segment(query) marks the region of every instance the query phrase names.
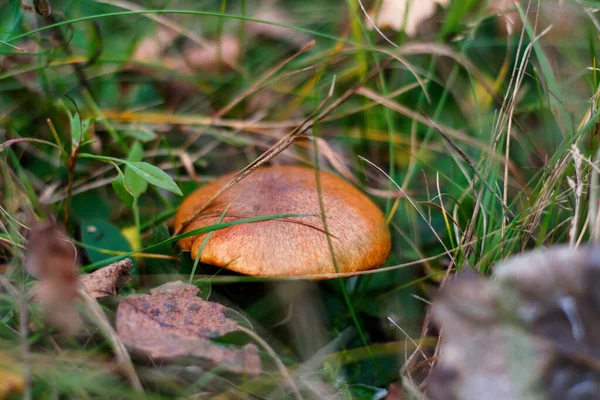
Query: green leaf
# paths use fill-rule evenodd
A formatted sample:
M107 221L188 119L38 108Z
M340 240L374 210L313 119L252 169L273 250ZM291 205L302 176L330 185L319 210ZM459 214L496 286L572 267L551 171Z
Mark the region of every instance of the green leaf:
M135 173L148 182L154 185L164 189L181 196L182 192L172 178L166 173L157 167L145 162L132 162L126 161L125 164L131 168Z
M123 252L132 252L129 243L120 231L118 227L105 220L93 219L83 221L82 226L81 240L91 261L95 263L103 261L114 257L114 251Z
M148 142L153 140L157 138L157 134L152 131L148 129L144 128L139 128L141 129L135 129L124 131L127 135L139 140L143 142Z
M78 194L73 196L71 202L71 213L74 219L80 222L80 221L94 219L101 219L108 220L113 210L102 190L98 189L95 189Z
M133 171L147 182L181 196L183 195L181 191L173 179L166 173L157 167L145 162L133 162L112 157L109 157L85 153L80 153L79 158L90 158L112 163L116 162L125 164L130 167Z
M80 143L82 140L83 135L82 128L81 120L78 112L74 113L76 114L70 116L70 126L72 141L74 143Z
M133 195L127 186L125 182L125 178L119 167L118 169L117 167L118 175L112 182L112 186L114 190L117 195L127 206L132 207L134 201L134 197Z
M130 166L126 165L124 173L124 183L126 187L133 197L137 198L146 191L148 186L148 182L144 179L134 172ZM139 143L135 143L130 152L128 156L128 161L133 162L140 162L143 158L143 147Z

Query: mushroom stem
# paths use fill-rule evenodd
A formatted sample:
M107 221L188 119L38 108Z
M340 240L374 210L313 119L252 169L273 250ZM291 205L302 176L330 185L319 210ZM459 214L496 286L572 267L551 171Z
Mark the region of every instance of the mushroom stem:
M253 331L243 326L238 324L237 329L242 332L243 332L249 336L264 348L264 349L273 359L282 376L284 377L290 390L294 393L296 400L304 400L292 377L286 367L272 348L272 347L257 334Z

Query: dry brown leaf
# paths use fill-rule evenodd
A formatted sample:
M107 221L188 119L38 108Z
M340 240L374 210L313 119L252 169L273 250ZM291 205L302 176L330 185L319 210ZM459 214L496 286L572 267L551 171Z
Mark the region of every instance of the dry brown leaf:
M16 362L15 360L0 352L0 400L6 399L10 395L20 393L25 389L25 379L21 371L16 366Z
M383 0L378 10L371 10L369 13L370 18L379 29L391 29L397 31L401 31L404 27L404 32L409 36L415 36L420 25L425 21L432 17L435 13L437 5L445 7L449 4L449 0ZM368 29L373 29L371 22L367 20L365 23Z
M217 72L221 70L230 70L232 66L237 65L240 57L240 46L237 39L229 35L223 34L218 41L211 41L204 47L200 47L190 42L186 42L182 51L183 61L188 67L194 70ZM171 58L168 61L182 68L177 60Z
M77 292L79 285L77 254L75 246L62 229L51 223L47 223L33 227L29 236L27 244L27 256L25 265L28 272L40 281L34 289L34 295L39 302L46 321L50 324L66 333L73 334L78 331L82 323L77 310Z
M572 40L577 40L576 37L583 37L584 33L582 29L578 29L582 20L586 16L582 12L583 8L573 3L565 2L561 0L546 0L540 3L540 12L537 16L537 7L533 3L529 10L528 18L531 23L537 19L538 21L538 33L546 27L552 24L552 28L545 37L550 42L560 41L568 36ZM489 11L499 16L497 25L500 31L509 35L516 34L520 34L523 26L521 17L516 7L518 3L525 12L529 3L518 0L495 0L489 3Z
M479 277L464 277L446 286L433 304L432 310L436 322L441 325L443 334L440 360L429 380L429 394L431 399L496 399L519 398L551 400L600 397L600 325L599 320L600 298L597 293L600 276L600 248L582 248L557 247L538 250L514 257L496 267L496 280Z
M161 26L156 30L156 35L145 37L136 48L132 57L134 61L151 62L156 62L161 59L162 55L169 45L171 45L177 36L177 33L170 29Z
M278 40L284 40L292 44L296 47L301 48L312 39L310 35L280 26L272 25L259 22L246 22L246 31L249 36L260 36ZM284 10L272 5L260 7L253 15L252 17L259 20L273 22L284 25L297 26L297 22L294 17Z
M131 276L128 271L132 268L133 264L130 258L128 258L109 265L82 277L81 278L81 282L86 290L93 298L97 299L117 295L119 289L124 285L131 280Z
M251 343L242 348L226 347L213 343L210 339L235 331L238 324L224 315L227 308L217 303L206 301L197 296L198 287L180 282L170 282L151 291L150 295L136 295L123 300L119 304L116 317L116 330L123 343L132 351L138 354L148 356L151 360L172 361L184 357L191 357L203 361L208 367L219 366L232 372L258 375L261 371L261 363L257 347Z

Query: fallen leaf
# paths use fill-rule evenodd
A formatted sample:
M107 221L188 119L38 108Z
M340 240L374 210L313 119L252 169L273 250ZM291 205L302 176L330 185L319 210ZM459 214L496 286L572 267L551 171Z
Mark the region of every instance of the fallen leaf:
M0 400L7 399L9 395L20 393L25 389L25 379L21 371L17 368L15 360L0 352Z
M155 62L160 59L162 55L169 45L174 41L178 34L170 29L160 26L157 30L155 35L145 37L138 45L135 50L132 57L134 61L151 62Z
M599 321L600 297L596 294L600 280L600 248L592 247L584 248L557 247L529 252L512 258L495 267L495 280L474 276L460 278L446 286L435 300L432 307L434 318L443 331L440 360L429 379L429 395L431 399L503 399L512 398L545 399L598 398L600 394L600 325Z
M371 21L367 20L365 23L368 29L373 29L371 22L372 20L379 29L391 29L397 31L401 31L404 27L404 32L409 36L415 36L420 25L435 14L437 4L446 7L450 0L383 0L378 10L371 10L369 14Z
M515 10L515 4L514 0L497 0L490 3L489 10L494 13L501 17L501 21L499 21L499 28L504 31L509 35L512 35L518 25L520 25L521 20L518 11Z
M562 0L547 0L540 3L539 14L537 14L537 7L531 7L529 11L528 18L530 22L537 20L540 27L552 26L552 29L544 36L548 42L553 43L562 40L568 35L571 40L576 40L584 37L584 30L578 29L581 25L583 19L588 17L582 11L585 9L574 3L571 4ZM527 2L523 2L519 0L496 0L489 3L489 10L500 17L496 23L500 31L509 35L516 34L520 34L523 26L521 17L516 6L519 3L524 13L527 9Z
M311 41L312 37L308 34L284 27L258 22L251 21L246 23L246 32L250 37L259 36L277 40L284 40L298 48L301 48ZM261 6L251 17L258 20L273 22L283 25L297 26L297 21L292 15L280 7L270 5L266 6Z
M201 47L189 41L185 43L182 52L183 60L169 58L168 61L172 67L182 68L181 62L185 63L188 69L206 71L217 72L221 70L230 70L238 64L240 53L240 46L237 39L229 35L223 34L218 41L210 41L206 46Z
M123 343L134 353L147 356L152 360L171 361L184 357L192 357L204 362L209 367L218 366L236 373L244 373L255 376L261 373L261 363L257 347L251 343L241 348L223 346L212 342L210 338L215 338L236 330L237 322L223 315L227 308L217 303L203 300L197 296L199 288L182 282L170 282L151 291L150 295L136 295L123 300L119 304L116 317L116 330Z
M77 310L77 292L79 284L77 253L75 246L62 229L52 223L47 223L32 227L27 243L27 255L25 265L28 272L40 281L34 288L34 296L40 304L46 322L68 334L75 334L79 329L82 323Z
M117 295L119 289L131 279L131 276L128 271L132 268L133 264L131 259L128 258L109 265L91 273L81 277L81 282L86 290L93 298L97 299Z

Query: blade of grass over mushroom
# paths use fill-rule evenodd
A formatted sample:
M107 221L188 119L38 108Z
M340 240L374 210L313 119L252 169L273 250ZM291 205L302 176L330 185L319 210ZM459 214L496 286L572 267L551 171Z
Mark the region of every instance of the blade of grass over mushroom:
M201 245L197 255L195 259L189 279L189 283L191 284L195 275L197 267L204 249L209 240L215 231L213 230L208 233L204 239ZM223 212L219 218L216 224L221 224L226 215L229 208L229 204Z
M142 252L146 253L150 250L157 248L165 244L170 244L185 238L202 234L217 230L219 230L238 225L278 219L307 217L315 215L311 214L277 214L275 215L263 216L244 219L212 225L192 230L188 232L174 236L170 238L142 249L126 253L95 263L88 265L83 269L86 271L90 271L117 261L119 261L132 255Z
M296 141L298 137L314 127L315 124L321 121L334 110L350 98L353 94L357 93L364 84L379 74L381 70L387 66L391 60L386 60L366 76L360 83L349 89L331 104L325 108L327 104L332 97L335 83L335 75L328 93L326 97L306 119L287 135L276 143L241 171L226 185L185 221L182 224L175 234L179 234L188 224L208 207L212 202L229 188L246 177L261 165L269 161Z
M306 119L291 132L276 143L264 152L257 158L238 173L222 188L201 207L197 210L184 221L182 223L179 229L174 232L178 234L185 229L187 225L208 208L212 203L215 200L228 189L249 175L255 170L273 158L294 143L297 137L305 131L303 128L310 120L318 114L331 98L335 82L335 78L331 84L329 94Z
M313 160L315 167L315 179L321 219L326 236L327 245L336 274L340 272L328 226L324 200L323 197L323 189L321 185L319 161L319 149L316 139L313 142ZM368 353L377 373L383 381L387 384L385 376L381 367L375 357L372 353L365 334L355 311L344 281L340 278L338 281L344 300L349 311L362 343L366 348ZM318 139L318 131L314 125L313 130L313 136Z

